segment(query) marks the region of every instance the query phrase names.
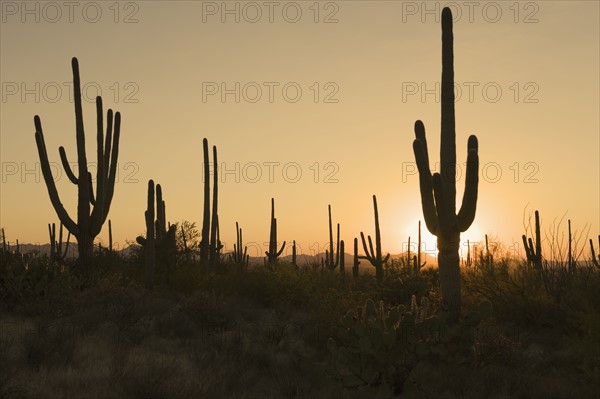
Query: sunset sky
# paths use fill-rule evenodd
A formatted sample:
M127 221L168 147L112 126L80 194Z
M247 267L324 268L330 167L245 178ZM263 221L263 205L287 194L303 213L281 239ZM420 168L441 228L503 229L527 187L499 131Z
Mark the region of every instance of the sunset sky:
M235 221L244 229L245 243L252 243L251 256L268 249L270 200L274 196L280 241L297 241L302 253L322 252L328 241L327 205L331 203L334 223L339 222L348 253L360 231L374 235L372 195L377 194L383 246L386 252L399 253L410 235L415 241L418 221L422 219L418 180L412 147L414 121L425 121L432 170L439 159L440 123L439 91L434 90L441 77L441 30L439 19L444 2L365 1L232 2L167 1L46 3L1 1L0 76L2 87L0 134L2 177L0 196L0 224L11 242L48 243L47 223L58 221L41 174L34 136L33 115L41 116L50 162L60 166L58 147L64 145L70 160L76 160L71 58L78 57L84 91L84 108L88 161L95 162L95 94L101 92L105 106L122 113L119 173L110 215L118 248L145 231L144 215L148 178L162 185L167 207L167 220L202 222L202 138L217 146L220 168L229 170L219 178L219 213L222 239L229 251L235 239ZM597 1L509 2L454 2L455 78L460 94L456 104L457 160L461 166L466 160L467 137L475 133L479 139L480 177L476 222L462 237L479 242L486 233L508 246L521 240L524 213L539 209L544 229L566 212L577 231L589 226L590 237L600 232L599 5ZM60 168L56 187L72 218L76 217L76 190ZM434 252L435 239L424 232L426 250ZM457 204L464 190L464 175L457 183ZM98 238L106 244L109 230L106 224Z

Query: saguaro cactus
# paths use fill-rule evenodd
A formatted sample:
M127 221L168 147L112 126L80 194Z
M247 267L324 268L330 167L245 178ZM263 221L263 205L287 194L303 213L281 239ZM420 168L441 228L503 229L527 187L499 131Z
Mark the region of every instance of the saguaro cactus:
M374 249L371 236L368 236L369 247L368 248L366 242L363 231L360 234L363 247L365 254L364 256L359 256L359 258L368 260L376 269L376 278L378 283L383 282L383 266L388 260L391 254L387 254L385 258L382 256L381 239L379 224L378 210L376 196L373 195L374 216L375 222L375 238L376 244Z
M459 252L460 234L469 228L475 218L478 187L478 172L479 166L477 137L473 135L468 138L468 152L465 190L460 211L456 215L456 153L455 112L452 15L450 9L446 7L442 12L442 81L441 128L440 173L431 174L424 123L417 119L415 125L416 140L412 143L420 178L420 188L422 207L426 226L431 233L437 236L437 241L439 254L438 259L443 306L449 311L451 321L455 321L459 318L461 309Z
M328 269L333 270L339 265L340 261L340 225L338 222L337 227L336 252L334 252L333 241L332 216L331 218L331 205L328 205L329 227L329 240L330 238L329 246L329 251L326 251L326 260Z
M234 264L242 266L247 268L249 263L249 256L247 253L247 246L243 246L243 234L242 230L239 226L238 222L236 222L236 244L234 244L234 248L232 253L230 257Z
M292 251L292 265L297 268L298 267L297 262L297 255L296 242L297 241L293 240Z
M359 266L360 264L358 252L358 239L354 237L354 246L353 267L353 278L358 278L359 272Z
M275 217L274 198L272 198L271 203L271 212L270 233L269 250L265 252L267 259L267 263L270 265L277 263L278 257L282 254L285 247L286 242L284 241L279 251L277 251L277 221Z
M156 261L158 259L163 262L166 269L166 276L168 281L169 275L169 270L175 251L175 237L176 225L170 225L167 230L166 215L166 206L162 196L162 190L160 185L155 185L153 180L148 181L147 210L145 211L146 233L146 237L138 236L136 241L144 247L146 288L152 289L155 281ZM156 213L155 210L155 191L156 193Z
M77 219L76 223L69 215L61 201L52 175L44 138L41 121L38 115L34 116L35 135L42 171L51 202L60 220L69 232L74 235L78 242L79 259L83 265L92 257L93 249L93 240L99 234L108 214L114 191L119 145L121 117L119 112L115 113L113 122L113 112L110 108L107 113L107 124L106 137L104 137L104 125L102 100L100 96L96 98L97 120L97 168L95 197L92 185L92 176L88 169L85 142L79 68L77 58L72 59L76 129L78 176L73 173L69 164L64 148L60 146L59 151L63 167L70 181L78 187L78 196Z
M533 265L538 272L542 272L542 254L541 243L540 224L539 213L536 209L535 214L535 248L532 238L527 238L526 235L522 235L522 239L526 253L526 257L529 265Z
M213 145L213 188L212 211L211 213L210 190L210 165L208 140L204 137L203 142L204 172L204 206L203 215L202 236L200 244L200 253L203 264L208 264L215 266L219 259L222 246L219 237L218 206L218 171L217 148Z

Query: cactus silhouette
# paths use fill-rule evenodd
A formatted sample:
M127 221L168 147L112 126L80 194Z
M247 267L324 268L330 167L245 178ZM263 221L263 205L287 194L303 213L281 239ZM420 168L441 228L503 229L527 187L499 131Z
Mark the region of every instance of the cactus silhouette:
M327 266L330 270L334 270L339 265L340 261L340 223L337 224L337 229L336 250L337 254L334 252L333 241L332 216L331 218L331 205L328 205L329 227L329 240L330 238L329 247L329 251L326 251L326 258Z
M102 98L96 97L97 121L97 168L95 197L92 185L92 176L88 169L86 153L79 68L77 59L73 58L72 63L74 90L77 152L78 176L73 173L69 164L64 147L59 148L60 157L66 174L71 182L78 187L77 222L72 219L62 204L52 175L44 138L41 121L38 115L34 116L35 135L42 171L51 202L61 222L70 233L77 239L80 263L86 264L93 255L93 240L99 234L108 215L114 191L119 145L121 117L119 112L115 113L113 122L113 112L110 108L107 113L106 135L104 138L104 124Z
M344 254L345 248L344 240L341 240L340 243L338 254L339 264L340 269L340 273L343 277L345 274L345 258Z
M376 244L374 249L371 236L368 236L368 241L369 245L368 248L363 232L360 233L362 243L365 254L364 256L359 256L358 258L367 260L376 268L376 279L379 284L383 282L383 266L388 260L391 254L387 254L384 259L382 255L381 240L377 202L375 194L373 197L374 214L375 224L375 238Z
M160 184L155 185L153 180L148 181L147 210L145 211L146 233L146 237L138 236L136 241L144 247L146 288L152 289L155 281L156 264L157 258L163 263L166 268L166 276L168 282L170 267L172 263L175 250L175 239L176 225L170 225L167 229L166 216L166 207L165 202L162 197L162 190ZM156 194L156 213L155 210L155 192Z
M421 262L421 221L419 221L418 224L418 240L417 251L417 255L413 257L413 269L415 273L419 273L421 268L425 266L427 262L426 261L422 263ZM409 251L410 249L410 243L409 245ZM410 241L410 236L409 239Z
M49 224L48 223L48 227L50 240L50 258L51 262L55 262L59 264L64 260L67 254L68 249L70 240L71 233L69 231L68 234L66 244L62 252L63 244L63 225L64 224L60 223L58 240L56 240L56 227L55 223Z
M526 257L530 266L532 265L538 272L542 272L542 256L541 241L540 224L539 213L536 209L535 214L535 248L532 238L527 238L526 235L522 235L522 239L526 253Z
M203 216L202 235L200 245L200 253L201 259L204 265L210 265L211 269L215 267L219 260L222 245L219 238L218 205L218 171L217 148L213 145L213 188L212 213L211 215L210 192L210 174L209 151L208 140L204 137L203 142L204 174L204 205Z
M296 242L297 241L293 240L292 251L292 265L297 268L298 267L297 262L297 255Z
M597 257L594 249L593 240L591 239L589 239L590 248L591 252L591 258L592 262L596 267L600 269L600 234L598 237L599 249L599 253Z
M414 126L416 138L412 144L418 169L422 207L426 226L431 233L437 237L439 255L438 260L443 307L448 310L451 321L456 321L461 313L459 249L460 234L469 228L475 218L478 187L478 172L479 166L477 137L473 135L468 138L468 146L466 181L465 190L460 211L456 215L456 172L455 113L452 15L450 9L446 7L442 12L442 80L440 172L432 175L429 165L429 158L424 123L418 119Z
M230 258L234 264L247 268L249 263L249 256L247 253L247 246L243 246L243 235L242 230L239 226L238 222L236 222L236 244L234 244L234 248L232 253L230 254Z
M284 241L279 251L277 251L277 221L275 217L274 198L272 198L271 203L271 212L270 233L269 250L265 252L267 257L266 261L269 265L273 265L277 263L278 257L282 254L285 247L286 242Z
M353 267L353 278L358 278L359 272L359 266L360 264L358 252L358 239L354 237L354 246Z

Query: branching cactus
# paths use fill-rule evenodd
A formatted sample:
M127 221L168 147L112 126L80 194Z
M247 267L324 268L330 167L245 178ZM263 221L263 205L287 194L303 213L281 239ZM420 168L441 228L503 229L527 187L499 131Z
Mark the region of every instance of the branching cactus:
M416 138L413 143L413 148L420 178L420 187L422 207L426 226L431 233L437 237L439 255L438 260L443 306L450 312L450 319L455 321L459 318L461 308L459 250L461 232L465 232L471 225L475 217L478 189L478 175L479 163L477 138L473 135L469 137L467 146L468 152L465 190L460 211L456 214L456 149L454 80L452 15L449 7L442 10L442 83L440 173L431 174L424 124L419 119L415 124L415 132Z
M285 247L286 242L284 241L279 251L277 249L277 221L275 217L275 213L274 198L272 198L271 203L271 214L270 231L269 250L265 252L267 258L266 260L269 265L273 265L276 264L279 257L283 252Z
M81 263L86 264L93 255L93 240L100 233L101 229L107 218L114 191L119 145L121 117L119 112L115 113L113 122L113 111L109 108L107 115L106 137L104 130L103 106L101 97L96 97L97 121L97 167L95 196L92 184L92 174L88 171L84 129L79 68L77 59L73 57L72 62L74 89L78 175L73 174L63 146L59 148L60 157L65 171L69 179L78 189L78 198L77 217L76 221L69 216L61 201L52 175L44 138L40 117L36 115L34 121L36 131L35 135L42 171L51 202L61 222L70 233L74 235L78 242L79 258Z
M535 214L535 248L532 238L527 238L526 235L522 235L522 239L524 247L526 252L526 256L528 263L534 267L538 272L542 272L542 256L541 241L540 224L539 213L536 209Z
M329 240L330 238L329 247L329 251L326 251L326 257L327 267L331 270L337 268L340 262L340 225L338 222L337 227L336 252L334 252L333 241L333 233L331 211L331 205L328 205L329 227Z
M247 268L249 263L249 256L247 253L247 246L243 246L243 233L241 227L240 229L237 221L236 223L236 243L234 246L233 252L230 257L234 264Z
M375 249L370 235L368 238L369 247L362 231L360 234L365 256L359 256L359 258L368 260L376 269L376 279L379 284L383 282L383 266L388 260L391 254L388 254L383 258L381 244L381 236L380 232L378 210L376 196L373 194L373 200L375 224Z

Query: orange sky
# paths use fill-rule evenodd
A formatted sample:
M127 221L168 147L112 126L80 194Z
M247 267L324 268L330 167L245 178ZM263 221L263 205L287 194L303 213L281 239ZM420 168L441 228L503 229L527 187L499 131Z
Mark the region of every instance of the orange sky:
M373 235L372 194L378 197L384 250L398 253L409 234L415 239L417 221L422 218L412 147L414 120L422 118L427 128L431 163L439 160L440 105L434 88L441 75L441 30L436 16L446 2L402 2L386 1L249 3L223 2L149 2L78 2L71 8L61 3L25 3L3 1L0 31L0 76L2 83L0 130L2 177L0 193L0 221L10 241L48 242L46 223L57 220L39 170L32 116L41 115L50 159L59 166L58 146L64 145L71 160L76 156L70 61L74 55L79 59L85 99L101 92L105 105L123 113L119 176L111 211L115 240L119 246L143 232L147 181L151 178L163 185L169 221L191 220L201 224L202 200L202 137L218 147L221 167L231 171L221 177L219 206L222 238L231 249L237 220L243 228L245 240L263 246L268 239L270 198L275 196L280 240L296 240L304 253L323 250L328 241L327 205L332 204L334 222L340 221L348 249L361 230ZM455 76L461 96L457 102L457 162L465 162L468 134L478 134L481 164L478 209L474 225L463 237L478 242L486 232L508 245L521 239L523 210L540 209L543 226L566 213L579 231L588 223L592 237L599 233L599 145L599 4L593 1L565 2L503 2L455 2ZM84 103L89 161L94 160L95 105L89 101ZM63 173L57 184L63 203L74 217L77 192ZM456 203L460 203L465 180L458 180ZM98 238L107 242L107 225ZM433 238L423 235L427 246L433 246Z

